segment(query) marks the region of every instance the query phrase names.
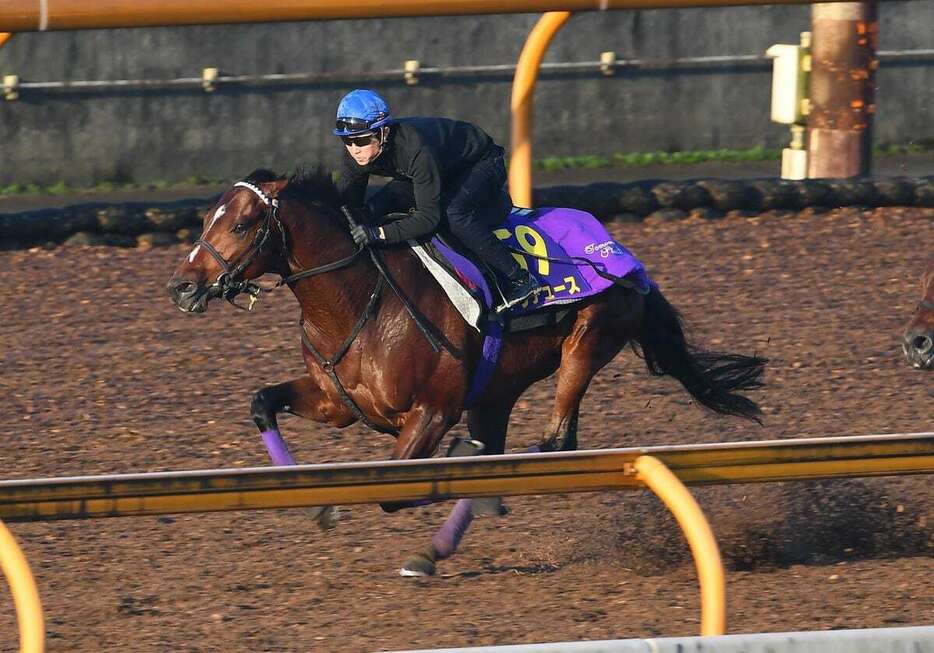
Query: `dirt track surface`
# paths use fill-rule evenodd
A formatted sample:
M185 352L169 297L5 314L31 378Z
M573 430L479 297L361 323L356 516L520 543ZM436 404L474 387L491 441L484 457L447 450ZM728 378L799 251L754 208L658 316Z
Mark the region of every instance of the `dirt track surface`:
M507 518L477 520L457 556L439 565L439 576L421 581L394 575L407 554L422 547L446 514L448 505L386 515L373 506L350 507L336 530L321 534L300 510L233 513L12 525L37 577L45 608L50 651L355 651L697 634L700 614L696 578L686 545L671 517L649 493L513 497ZM581 447L589 448L934 430L934 374L909 369L901 357L899 335L919 297L918 279L933 247L934 210L849 210L643 225L611 225L614 235L638 254L671 301L683 311L698 341L720 350L763 353L771 359L764 389L753 394L765 412L765 427L701 412L674 381L649 377L632 353L623 353L596 378L582 408ZM146 251L105 248L0 252L3 275L0 427L5 435L0 478L17 478L262 465L268 461L247 409L253 390L300 374L296 304L287 291L271 296L249 315L215 303L205 316L183 315L171 306L163 285L186 250L181 247ZM930 475L914 477L719 487L695 491L714 527L727 565L730 633L934 624L934 490ZM284 432L302 462L373 460L387 458L391 440L355 426L342 431L284 418ZM516 451L536 441L550 403L551 385L546 381L529 391L514 413L508 446ZM17 650L15 618L8 595L0 600L0 651Z

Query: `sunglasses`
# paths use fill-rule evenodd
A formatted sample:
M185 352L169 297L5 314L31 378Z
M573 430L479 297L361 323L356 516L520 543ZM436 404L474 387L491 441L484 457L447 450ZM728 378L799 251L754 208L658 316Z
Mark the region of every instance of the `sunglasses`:
M358 147L366 147L375 141L379 137L374 133L364 135L362 136L342 136L341 139L346 146L354 145Z

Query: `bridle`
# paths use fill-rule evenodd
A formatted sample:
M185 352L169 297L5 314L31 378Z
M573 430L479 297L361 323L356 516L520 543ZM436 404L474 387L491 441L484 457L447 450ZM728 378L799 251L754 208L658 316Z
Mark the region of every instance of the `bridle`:
M242 278L244 272L254 261L261 252L268 240L274 223L278 226L284 245L285 235L278 217L279 199L271 198L258 187L246 181L241 181L234 184L234 188L243 187L255 194L266 207L266 213L249 248L233 261L229 261L206 239L202 237L195 241L194 245L203 247L219 265L223 269L209 289L212 295L222 297L238 308L249 310L260 292L260 286ZM235 298L242 292L251 296L250 307L245 307L235 302Z
M291 275L282 276L273 286L268 288L242 278L243 274L259 255L268 241L274 225L279 232L283 256L290 256L286 240L286 233L278 214L279 200L268 195L256 185L245 181L234 183L233 188L242 187L252 192L266 207L266 212L249 248L233 261L229 261L207 240L202 237L195 241L194 245L203 247L223 270L208 290L212 295L222 297L236 307L245 310L251 310L259 295L295 281L342 268L352 263L363 250L362 246L357 248L351 255L337 261L313 268L305 269ZM247 294L250 298L249 303L246 307L234 301L239 294Z
M281 234L282 254L301 266L288 249L285 232L278 214L279 202L277 198L271 198L258 187L246 181L234 183L234 188L243 187L255 194L266 207L266 213L249 249L233 262L228 261L206 240L200 237L195 244L203 246L221 267L222 271L210 288L211 292L223 297L233 305L244 310L250 310L261 292L269 292L298 280L337 270L350 265L366 247L359 245L352 254L339 260L282 277L270 288L242 278L244 272L256 258L268 241L274 224ZM377 280L366 306L349 334L330 358L326 357L313 345L306 332L304 318L301 322L303 343L332 381L342 401L358 419L371 428L381 432L397 434L397 429L383 427L370 420L362 411L347 392L337 374L336 368L366 324L376 313L384 282L393 290L435 352L450 348L443 343L419 314L412 302L395 282L379 255L372 249L368 249L370 257L378 272ZM351 229L357 224L348 206L343 206L341 210ZM238 305L234 299L240 294L250 295L249 306Z

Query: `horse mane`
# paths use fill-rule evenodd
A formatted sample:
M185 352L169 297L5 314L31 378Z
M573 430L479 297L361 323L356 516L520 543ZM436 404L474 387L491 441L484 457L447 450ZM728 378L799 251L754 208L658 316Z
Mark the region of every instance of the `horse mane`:
M294 199L308 207L319 207L327 210L315 212L321 217L333 223L341 230L348 229L341 218L341 196L327 169L320 165L308 172L302 167L298 167L289 178L264 168L259 168L252 171L243 181L257 185L269 182L288 179L288 182L279 193L279 199Z
M300 166L288 179L288 183L280 193L279 197L290 197L311 204L321 205L339 211L342 203L339 192L331 177L330 173L322 166L318 166L309 172ZM244 180L249 183L259 184L286 179L285 175L281 175L262 167L251 172Z

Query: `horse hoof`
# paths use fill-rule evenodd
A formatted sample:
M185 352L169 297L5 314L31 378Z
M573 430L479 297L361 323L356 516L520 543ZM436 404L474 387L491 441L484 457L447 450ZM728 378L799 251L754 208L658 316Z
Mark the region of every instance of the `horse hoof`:
M453 439L446 454L446 457L461 457L478 455L482 453L485 447L483 443L475 439L457 437Z
M409 559L399 571L399 575L405 577L428 577L435 575L436 566L434 562L426 556L419 554Z
M471 506L471 512L474 517L485 516L504 516L509 513L509 508L502 503L502 497L483 497L481 498L473 498Z
M327 531L336 527L340 518L340 510L335 506L325 506L321 507L308 508L308 514L322 531Z

